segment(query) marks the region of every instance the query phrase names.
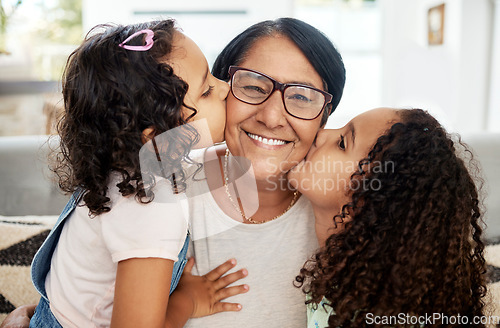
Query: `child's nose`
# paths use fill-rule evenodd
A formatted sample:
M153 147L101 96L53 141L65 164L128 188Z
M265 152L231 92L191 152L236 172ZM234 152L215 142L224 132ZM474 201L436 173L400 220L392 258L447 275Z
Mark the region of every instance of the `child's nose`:
M322 129L318 132L316 140L316 146L319 147L334 139L335 133L337 130L327 129Z
M219 91L220 98L224 100L227 98L230 88L229 84L226 82L217 79L217 83L219 84L219 88L220 92Z

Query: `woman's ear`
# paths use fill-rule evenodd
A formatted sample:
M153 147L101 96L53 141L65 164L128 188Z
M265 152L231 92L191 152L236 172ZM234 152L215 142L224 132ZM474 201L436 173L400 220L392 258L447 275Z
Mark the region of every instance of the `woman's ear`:
M150 126L142 131L141 138L142 143L144 144L151 140L155 137L155 128L152 126Z

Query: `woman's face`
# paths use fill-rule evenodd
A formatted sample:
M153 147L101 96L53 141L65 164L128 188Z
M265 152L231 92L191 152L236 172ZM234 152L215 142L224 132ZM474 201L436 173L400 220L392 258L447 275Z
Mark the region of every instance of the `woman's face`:
M315 207L340 211L342 205L350 201L346 195L353 172L357 170L359 161L367 156L369 151L379 137L398 120L397 110L388 108L378 108L361 114L352 119L347 125L339 129L328 129L320 131L304 162L296 166L288 175L289 183L307 197Z
M197 109L197 114L190 121L206 119L210 133L211 138L213 142L220 142L224 140L224 134L226 110L226 98L229 91L229 86L227 83L217 79L210 73L206 59L196 43L178 31L174 39L174 49L168 60L169 65L171 65L175 74L188 83L189 87L184 100L185 105ZM194 112L189 109L184 107L184 117L186 118ZM208 140L207 136L201 135L202 139Z
M310 148L320 126L321 116L313 120L303 120L290 116L285 110L280 91L275 91L265 102L259 105L252 105L241 102L230 93L227 100L227 118L225 135L228 148L234 156L240 156L251 160L257 181L271 181L283 177L286 172L303 159ZM258 71L267 75L282 83L297 83L309 85L324 91L322 79L312 66L305 56L295 44L284 36L277 35L258 39L238 66Z

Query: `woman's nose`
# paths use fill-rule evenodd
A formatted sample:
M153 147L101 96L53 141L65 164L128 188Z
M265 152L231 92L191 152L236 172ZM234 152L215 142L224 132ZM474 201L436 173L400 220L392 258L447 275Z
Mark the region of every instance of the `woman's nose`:
M275 91L265 102L259 105L256 105L258 108L256 115L256 119L270 129L285 126L287 123L286 116L285 118L286 113L282 99L281 92Z

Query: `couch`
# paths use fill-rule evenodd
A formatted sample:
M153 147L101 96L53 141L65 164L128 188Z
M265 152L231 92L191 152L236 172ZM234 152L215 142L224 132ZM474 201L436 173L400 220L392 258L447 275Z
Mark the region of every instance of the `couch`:
M0 138L0 215L7 216L36 215L58 215L68 198L59 191L55 183L51 182L47 158L49 150L57 146L57 139L50 139L46 136L10 136Z
M57 146L58 140L53 138L48 140L48 136L16 136L14 137L0 137L0 237L0 287L0 323L8 312L20 305L37 302L39 297L31 284L29 273L29 267L32 257L47 235L68 198L59 192L54 182L51 181L46 159L50 149ZM500 243L500 134L486 133L464 135L463 139L471 146L482 167L486 185L484 189L487 193L485 205L487 209L486 216L487 225L486 238L492 243ZM497 281L490 287L493 294L500 295L500 244L489 246L487 257Z

